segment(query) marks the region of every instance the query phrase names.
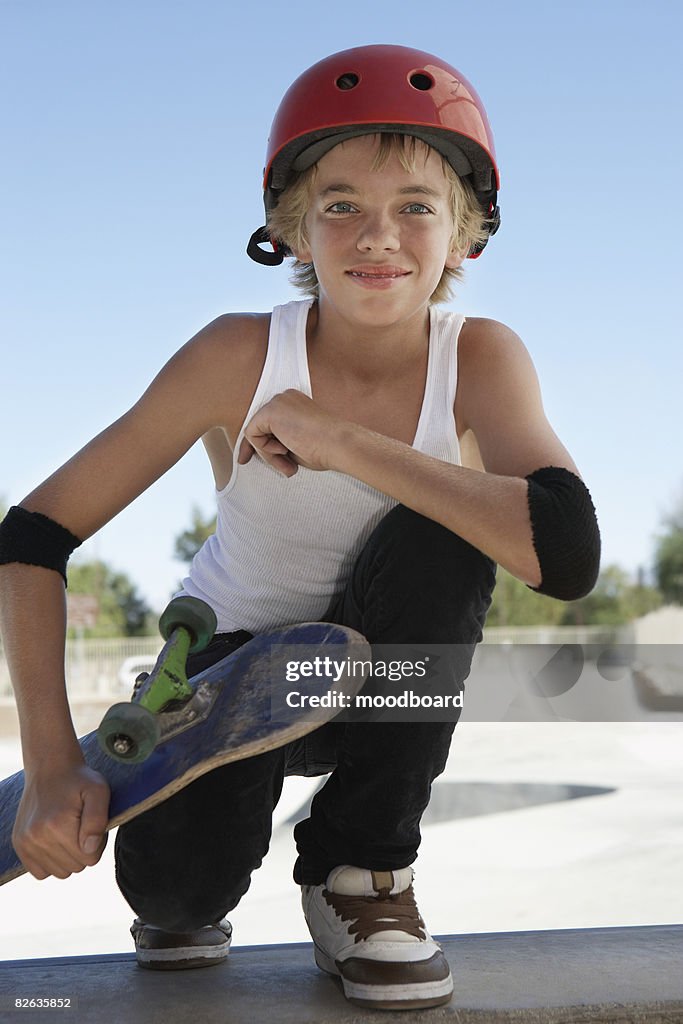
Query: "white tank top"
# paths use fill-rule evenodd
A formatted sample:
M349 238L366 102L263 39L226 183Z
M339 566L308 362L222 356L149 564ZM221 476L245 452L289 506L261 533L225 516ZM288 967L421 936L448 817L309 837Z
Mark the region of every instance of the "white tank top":
M292 478L283 477L256 456L247 465L234 465L230 482L217 493L217 528L195 557L181 592L203 599L215 609L220 632L244 629L256 633L294 622L319 620L348 580L357 556L380 519L398 502L355 478L331 471L317 472L300 467ZM425 391L413 447L443 461L459 464L460 454L453 411L457 381L457 339L465 317L430 307L429 355ZM311 300L291 302L273 309L265 365L244 424L273 396L291 388L312 396L307 354L306 329ZM243 427L237 442L237 451L243 435Z

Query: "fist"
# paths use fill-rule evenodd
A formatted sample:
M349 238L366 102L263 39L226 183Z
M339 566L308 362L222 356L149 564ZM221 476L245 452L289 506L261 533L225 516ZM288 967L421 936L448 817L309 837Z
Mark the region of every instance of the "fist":
M339 420L319 407L311 398L296 390L288 390L277 395L262 407L247 424L238 454L238 464L246 464L255 453L284 476L290 477L295 474L300 466L313 470L328 470L334 468L334 457L345 421Z
M103 777L82 764L64 769L54 768L47 777L37 778L26 774L26 782L13 832L13 845L25 868L38 880L51 876L63 879L98 862L106 845L109 799L109 788Z

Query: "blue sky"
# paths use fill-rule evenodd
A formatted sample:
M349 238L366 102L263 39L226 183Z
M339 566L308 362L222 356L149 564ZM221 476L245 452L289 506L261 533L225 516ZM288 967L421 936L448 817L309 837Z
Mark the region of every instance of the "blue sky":
M480 260L472 263L453 307L506 322L524 338L539 371L548 416L582 470L599 511L606 563L649 568L659 520L683 491L680 295L680 8L673 2L502 3L348 1L334 7L312 2L240 6L215 0L120 0L116 5L82 0L0 0L0 114L4 155L0 163L0 374L0 496L13 503L131 404L169 356L205 323L226 310L265 310L294 296L285 270L258 267L243 252L251 231L262 223L260 179L269 124L283 91L303 69L331 52L371 42L392 42L437 52L473 80L490 114L501 168L502 228ZM189 521L192 504L212 509L212 477L200 447L81 549L129 573L156 608L161 606L183 571L172 559L173 538Z

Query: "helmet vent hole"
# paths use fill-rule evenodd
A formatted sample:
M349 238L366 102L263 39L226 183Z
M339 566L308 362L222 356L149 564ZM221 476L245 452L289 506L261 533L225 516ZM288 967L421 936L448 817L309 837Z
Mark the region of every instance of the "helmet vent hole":
M338 77L335 84L341 90L350 90L356 87L360 81L359 76L355 73L349 72Z
M434 81L431 76L424 72L416 72L411 75L409 80L411 85L416 89L422 91L428 91L433 87Z

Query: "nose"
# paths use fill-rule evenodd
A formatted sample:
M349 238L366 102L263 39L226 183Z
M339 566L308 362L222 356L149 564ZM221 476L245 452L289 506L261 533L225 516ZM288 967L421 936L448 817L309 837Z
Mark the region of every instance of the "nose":
M400 247L400 240L398 226L388 212L382 211L368 213L364 218L358 234L357 245L359 251L368 252L397 251Z

